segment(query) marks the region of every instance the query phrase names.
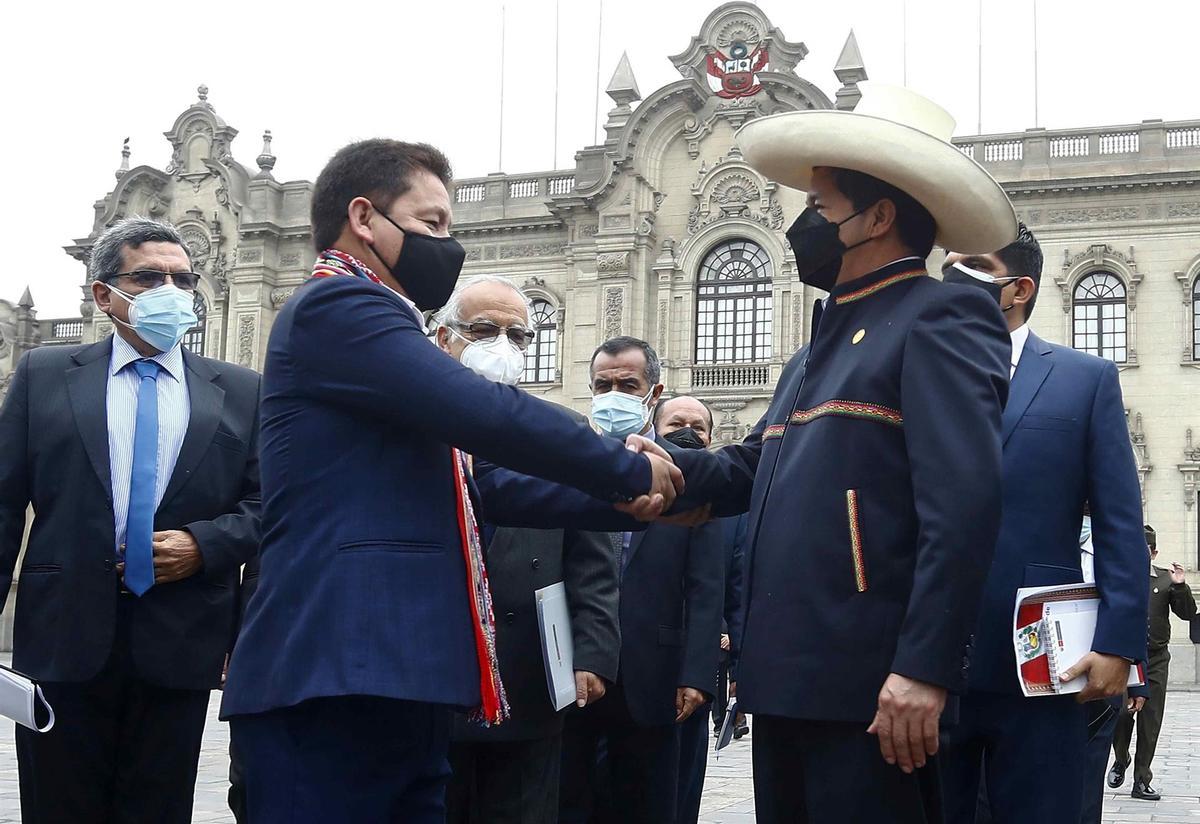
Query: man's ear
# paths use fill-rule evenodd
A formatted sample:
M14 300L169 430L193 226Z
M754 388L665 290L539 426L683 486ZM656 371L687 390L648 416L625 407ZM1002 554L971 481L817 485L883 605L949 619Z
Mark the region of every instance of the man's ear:
M449 330L444 326L439 326L436 331L435 336L437 346L445 352L449 354L450 352L449 341Z
M113 293L109 287L99 281L93 281L91 285L91 291L96 308L103 313L108 314L111 310Z
M371 221L375 210L370 200L362 196L352 199L347 207L347 226L351 232L365 244L373 244L375 240Z
M895 222L896 216L896 206L892 200L884 198L868 209L866 216L873 221L868 234L871 239L882 237L888 233Z
M1023 276L1015 282L1016 289L1012 301L1014 305L1024 308L1035 296L1037 291L1037 284L1029 276Z
M658 403L664 390L664 385L660 383L653 388L649 406L653 406Z

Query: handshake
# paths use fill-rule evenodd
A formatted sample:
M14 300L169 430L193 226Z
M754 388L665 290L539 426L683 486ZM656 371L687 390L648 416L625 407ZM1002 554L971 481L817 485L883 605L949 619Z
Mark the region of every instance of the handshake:
M616 504L616 509L640 521L647 522L659 519L674 503L677 496L683 492L685 485L683 474L667 452L653 440L637 435L630 435L625 442L629 450L645 455L650 462L652 473L652 484L648 492L630 501ZM710 508L706 506L688 512L661 519L679 525L692 526L708 521Z

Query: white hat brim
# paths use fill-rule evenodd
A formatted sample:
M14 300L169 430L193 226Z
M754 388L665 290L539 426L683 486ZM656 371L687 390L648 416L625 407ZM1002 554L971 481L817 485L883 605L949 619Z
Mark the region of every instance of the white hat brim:
M747 162L766 177L790 188L808 190L814 167L836 167L862 172L894 185L924 205L937 224L936 242L945 249L970 254L985 254L999 250L1016 239L1018 228L1014 209L1002 187L981 166L952 145L918 129L878 117L837 110L812 110L771 115L750 121L737 132L735 140Z

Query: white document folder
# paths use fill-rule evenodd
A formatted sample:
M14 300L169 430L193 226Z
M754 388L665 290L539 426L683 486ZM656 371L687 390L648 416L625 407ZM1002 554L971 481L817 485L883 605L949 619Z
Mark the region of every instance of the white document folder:
M556 710L561 710L576 701L576 691L573 661L573 637L564 582L559 582L535 591L537 615L550 700Z
M0 665L0 714L28 728L42 733L47 732L53 727L55 720L54 711L44 696L40 686L32 679L14 670Z

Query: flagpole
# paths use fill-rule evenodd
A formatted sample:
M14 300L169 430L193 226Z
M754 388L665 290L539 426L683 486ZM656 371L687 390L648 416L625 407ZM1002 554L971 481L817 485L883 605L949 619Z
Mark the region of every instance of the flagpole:
M506 7L502 3L501 10L500 66L500 85L499 104L500 108L499 125L498 156L498 166L497 171L503 171L503 144L505 73L505 45L506 23Z
M903 55L903 67L902 71L903 81L903 85L907 88L907 24L908 20L907 13L907 0L903 0L902 9L902 33Z
M982 56L983 52L982 47L982 37L983 29L982 22L983 0L978 0L978 37L977 41L978 47L977 86L977 134L982 134Z
M1039 103L1038 46L1038 0L1033 0L1033 42L1034 52L1033 56L1034 96L1034 124L1035 128L1040 126L1038 101Z
M560 49L560 0L555 0L555 72L554 95L554 113L553 158L551 168L553 170L558 168L557 161L557 148L559 124L559 89L560 67L559 53Z
M603 16L603 0L599 0L598 30L597 37L597 52L596 73L594 107L594 126L593 130L594 136L594 143L599 143L598 134L598 112L600 87L601 55Z

